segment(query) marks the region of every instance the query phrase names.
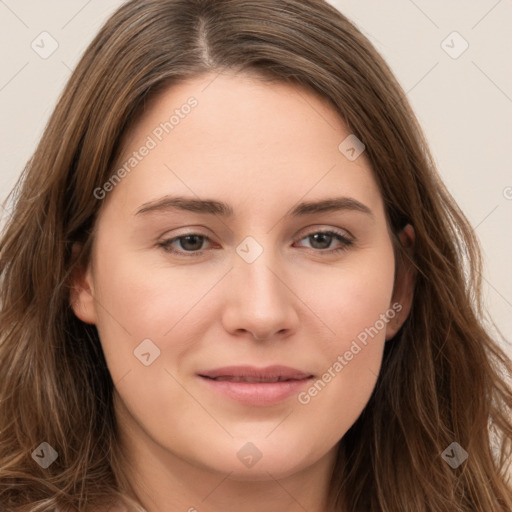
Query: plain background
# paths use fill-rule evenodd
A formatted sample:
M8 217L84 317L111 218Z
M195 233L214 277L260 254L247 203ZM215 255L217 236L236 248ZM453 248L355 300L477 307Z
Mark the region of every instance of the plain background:
M484 256L484 298L491 315L505 337L512 342L512 122L512 30L512 0L449 1L437 0L395 0L384 2L377 0L330 0L334 5L358 26L385 58L404 89L426 135L439 170L449 189L469 219L482 244ZM124 2L118 0L0 0L0 40L2 47L0 77L0 150L2 171L0 177L0 203L4 200L34 150L57 99L79 58L108 16ZM53 54L44 59L31 46L34 41L41 46L41 32L48 32L58 45ZM503 345L512 357L512 343ZM0 209L4 217L9 214L7 210ZM49 48L50 40L46 39L45 49Z

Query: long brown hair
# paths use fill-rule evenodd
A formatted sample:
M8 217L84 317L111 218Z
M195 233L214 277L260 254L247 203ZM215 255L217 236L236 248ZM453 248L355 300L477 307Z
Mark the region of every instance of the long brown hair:
M411 261L417 272L412 310L400 332L386 345L382 368L374 392L360 417L339 443L339 457L332 474L330 500L332 511L445 512L512 510L512 489L506 473L512 442L512 390L505 375L512 375L512 362L484 328L485 314L480 303L481 259L477 240L468 222L440 180L419 125L402 90L385 62L361 32L333 7L319 0L130 0L115 12L89 46L66 86L37 147L12 194L13 212L2 233L0 252L1 291L0 392L0 506L11 511L90 510L125 492L126 485L116 439L116 423L112 402L114 386L104 359L96 327L78 321L70 306L69 278L75 266L88 261L94 226L102 204L93 191L111 179L124 137L139 117L152 96L182 79L231 68L282 82L294 82L328 99L349 128L363 143L385 203L390 230L396 235L407 222L414 226L416 238ZM59 453L57 459L45 470L30 455L45 441ZM454 441L468 453L468 459L452 469L442 454ZM72 248L77 241L85 247L76 261ZM397 257L408 257L398 246Z

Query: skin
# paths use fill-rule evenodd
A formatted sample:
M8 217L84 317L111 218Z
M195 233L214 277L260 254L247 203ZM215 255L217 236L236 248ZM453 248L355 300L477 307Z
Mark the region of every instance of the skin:
M413 285L410 271L400 267L395 276L395 260L381 196L365 154L350 162L337 148L350 133L335 111L324 99L294 85L263 82L252 76L226 73L202 76L170 87L153 101L126 138L122 162L140 147L157 126L193 95L199 104L103 199L90 264L76 275L73 307L79 319L96 325L115 386L115 408L120 427L122 448L129 460L126 470L135 495L149 512L168 510L229 511L326 511L325 498L337 444L361 413L375 386L385 344L404 323L410 307ZM397 302L402 310L315 396L305 405L294 395L275 405L250 407L212 391L197 375L197 371L235 364L259 365L284 364L320 377L350 347L353 340ZM235 210L232 217L173 210L136 215L140 207L167 194L222 200ZM285 215L298 201L312 201L339 196L351 197L369 207L371 214L350 210L320 213L294 218ZM150 339L160 350L160 356L146 367L133 354L143 339ZM264 251L250 264L235 251L248 235L254 238ZM263 454L255 465L247 468L236 454L249 441ZM331 228L354 242L338 253L327 252L343 246L336 238L318 239L308 236ZM172 247L184 255L168 253L159 243L191 232L208 237L197 241L173 240ZM410 226L400 234L403 245L411 245L415 236ZM200 257L187 256L187 250L202 251Z

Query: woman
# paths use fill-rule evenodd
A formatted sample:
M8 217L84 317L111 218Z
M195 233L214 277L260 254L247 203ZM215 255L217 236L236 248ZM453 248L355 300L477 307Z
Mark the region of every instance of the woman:
M439 179L419 126L396 79L367 39L338 11L321 1L185 0L131 0L106 22L74 71L16 191L16 205L1 241L2 296L0 358L0 504L12 511L170 510L446 511L512 511L511 489L506 473L512 438L512 391L502 372L512 370L512 363L484 329L479 299L480 254L472 229Z

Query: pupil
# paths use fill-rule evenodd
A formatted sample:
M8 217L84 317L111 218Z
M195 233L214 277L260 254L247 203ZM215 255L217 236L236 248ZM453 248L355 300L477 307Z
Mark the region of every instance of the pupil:
M327 248L330 244L331 238L332 240L332 235L327 234L323 233L319 233L312 235L313 239L313 247L318 248ZM322 237L324 238L324 242L327 241L327 247L315 247L315 244L319 242L318 237L320 237L320 244L322 244Z
M201 248L202 244L201 237L200 237L196 235L188 235L184 237L183 236L181 244L183 249L188 250L196 250ZM190 240L195 240L193 239L197 240L195 245L192 241L192 247L188 246L187 248L187 245ZM198 239L199 241L199 246L197 243ZM185 241L183 244L183 240Z

